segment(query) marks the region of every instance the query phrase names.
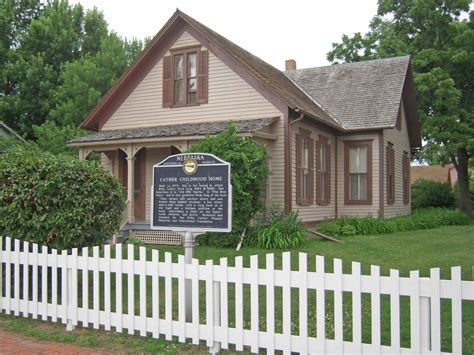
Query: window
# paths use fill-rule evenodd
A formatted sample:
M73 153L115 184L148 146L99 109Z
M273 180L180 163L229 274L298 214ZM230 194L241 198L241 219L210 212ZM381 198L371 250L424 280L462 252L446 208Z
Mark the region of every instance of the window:
M393 148L393 144L389 142L386 148L386 178L387 184L386 188L387 196L387 204L391 205L395 203L395 152Z
M316 191L316 200L319 205L326 205L330 203L330 174L331 150L328 138L320 135L316 145L317 166Z
M310 205L313 201L313 192L312 188L313 184L313 142L310 137L310 132L302 129L300 129L299 134L296 135L296 144L297 166L297 184L296 182L297 193L296 197L298 205Z
M172 55L163 58L163 107L167 107L202 104L207 102L208 88L208 51L196 47L171 51Z
M410 159L408 153L409 152L403 152L402 161L402 167L403 189L403 200L404 204L409 204L410 200Z
M345 157L344 161L345 181L345 204L372 204L372 141L345 141Z

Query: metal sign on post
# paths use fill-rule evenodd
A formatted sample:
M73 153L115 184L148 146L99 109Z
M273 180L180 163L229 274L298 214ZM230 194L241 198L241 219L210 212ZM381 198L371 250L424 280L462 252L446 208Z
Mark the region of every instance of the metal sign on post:
M230 177L230 163L224 161L211 154L203 153L184 153L170 156L161 162L153 166L153 181L151 201L151 229L160 230L168 230L185 233L184 243L185 251L185 262L189 264L192 262L195 236L206 232L230 232L232 228L232 189ZM186 311L186 321L192 321L192 295L191 280L186 280L185 287ZM220 286L216 282L215 289L218 290Z

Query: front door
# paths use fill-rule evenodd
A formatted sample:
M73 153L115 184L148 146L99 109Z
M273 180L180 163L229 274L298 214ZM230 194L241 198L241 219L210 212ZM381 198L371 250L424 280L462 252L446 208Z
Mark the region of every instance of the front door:
M146 189L145 185L146 163L146 151L143 147L135 156L134 183L134 212L136 221L145 221L145 207Z

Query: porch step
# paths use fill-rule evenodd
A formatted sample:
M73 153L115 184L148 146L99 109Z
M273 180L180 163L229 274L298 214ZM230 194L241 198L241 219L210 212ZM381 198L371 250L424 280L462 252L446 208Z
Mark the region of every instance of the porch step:
M182 245L182 235L178 233L170 231L162 231L146 229L134 229L130 231L129 236L132 236L140 241L145 244L150 244L173 245Z

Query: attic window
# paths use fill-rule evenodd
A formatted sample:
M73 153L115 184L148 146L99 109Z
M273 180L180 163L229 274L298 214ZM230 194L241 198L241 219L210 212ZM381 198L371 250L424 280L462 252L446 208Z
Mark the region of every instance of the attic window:
M171 52L171 56L164 57L163 62L163 107L176 107L206 103L207 102L208 82L208 52L197 47L174 50Z

